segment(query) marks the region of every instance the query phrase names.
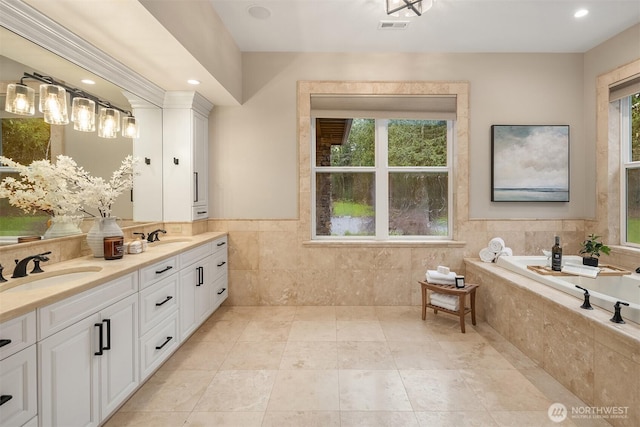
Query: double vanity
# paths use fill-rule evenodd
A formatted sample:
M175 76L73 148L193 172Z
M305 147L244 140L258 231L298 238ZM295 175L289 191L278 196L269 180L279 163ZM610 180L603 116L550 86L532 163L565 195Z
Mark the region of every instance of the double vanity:
M147 252L109 261L89 256L49 265L41 264L46 273L34 274L0 284L0 383L2 387L0 399L0 426L97 426L104 422L227 298L227 237L225 233L210 232L183 238L167 238L149 245Z

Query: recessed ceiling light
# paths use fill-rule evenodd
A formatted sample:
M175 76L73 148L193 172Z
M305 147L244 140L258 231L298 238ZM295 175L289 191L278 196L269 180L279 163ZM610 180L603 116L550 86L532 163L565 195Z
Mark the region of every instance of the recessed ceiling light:
M577 18L581 18L586 16L590 12L586 9L579 9L574 13L574 17Z
M96 84L94 83L96 82L90 79L82 79L81 82L85 84L92 85Z
M256 5L252 5L247 8L248 13L253 17L257 19L264 20L268 19L271 15L271 11L267 8L262 6Z
M187 80L187 83L193 85L199 85L200 83L200 81L194 79L191 79Z

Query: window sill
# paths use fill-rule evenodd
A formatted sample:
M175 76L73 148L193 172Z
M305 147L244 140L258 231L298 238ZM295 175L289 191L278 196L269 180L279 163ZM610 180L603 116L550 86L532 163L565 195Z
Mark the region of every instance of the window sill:
M308 247L357 247L361 248L372 247L378 248L382 247L405 248L461 248L467 246L465 241L442 240L424 241L385 241L363 240L308 240L303 242L303 246Z

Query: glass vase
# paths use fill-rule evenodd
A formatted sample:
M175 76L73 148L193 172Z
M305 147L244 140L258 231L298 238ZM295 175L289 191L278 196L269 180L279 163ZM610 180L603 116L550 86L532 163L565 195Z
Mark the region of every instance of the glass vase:
M91 228L87 234L87 243L93 254L93 256L99 258L104 257L104 238L106 237L125 236L122 230L116 222L117 218L115 217L106 217L104 218L96 218Z
M79 226L82 220L82 216L68 216L52 216L50 219L50 225L44 233L43 235L43 239L48 239L73 235L81 234L82 232Z

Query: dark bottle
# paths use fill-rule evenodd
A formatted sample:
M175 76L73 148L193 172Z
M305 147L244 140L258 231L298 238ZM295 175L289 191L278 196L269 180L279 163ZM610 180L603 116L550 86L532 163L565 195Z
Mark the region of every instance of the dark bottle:
M555 243L552 249L552 271L561 271L562 263L562 249L560 245L560 241L559 236L555 236Z

